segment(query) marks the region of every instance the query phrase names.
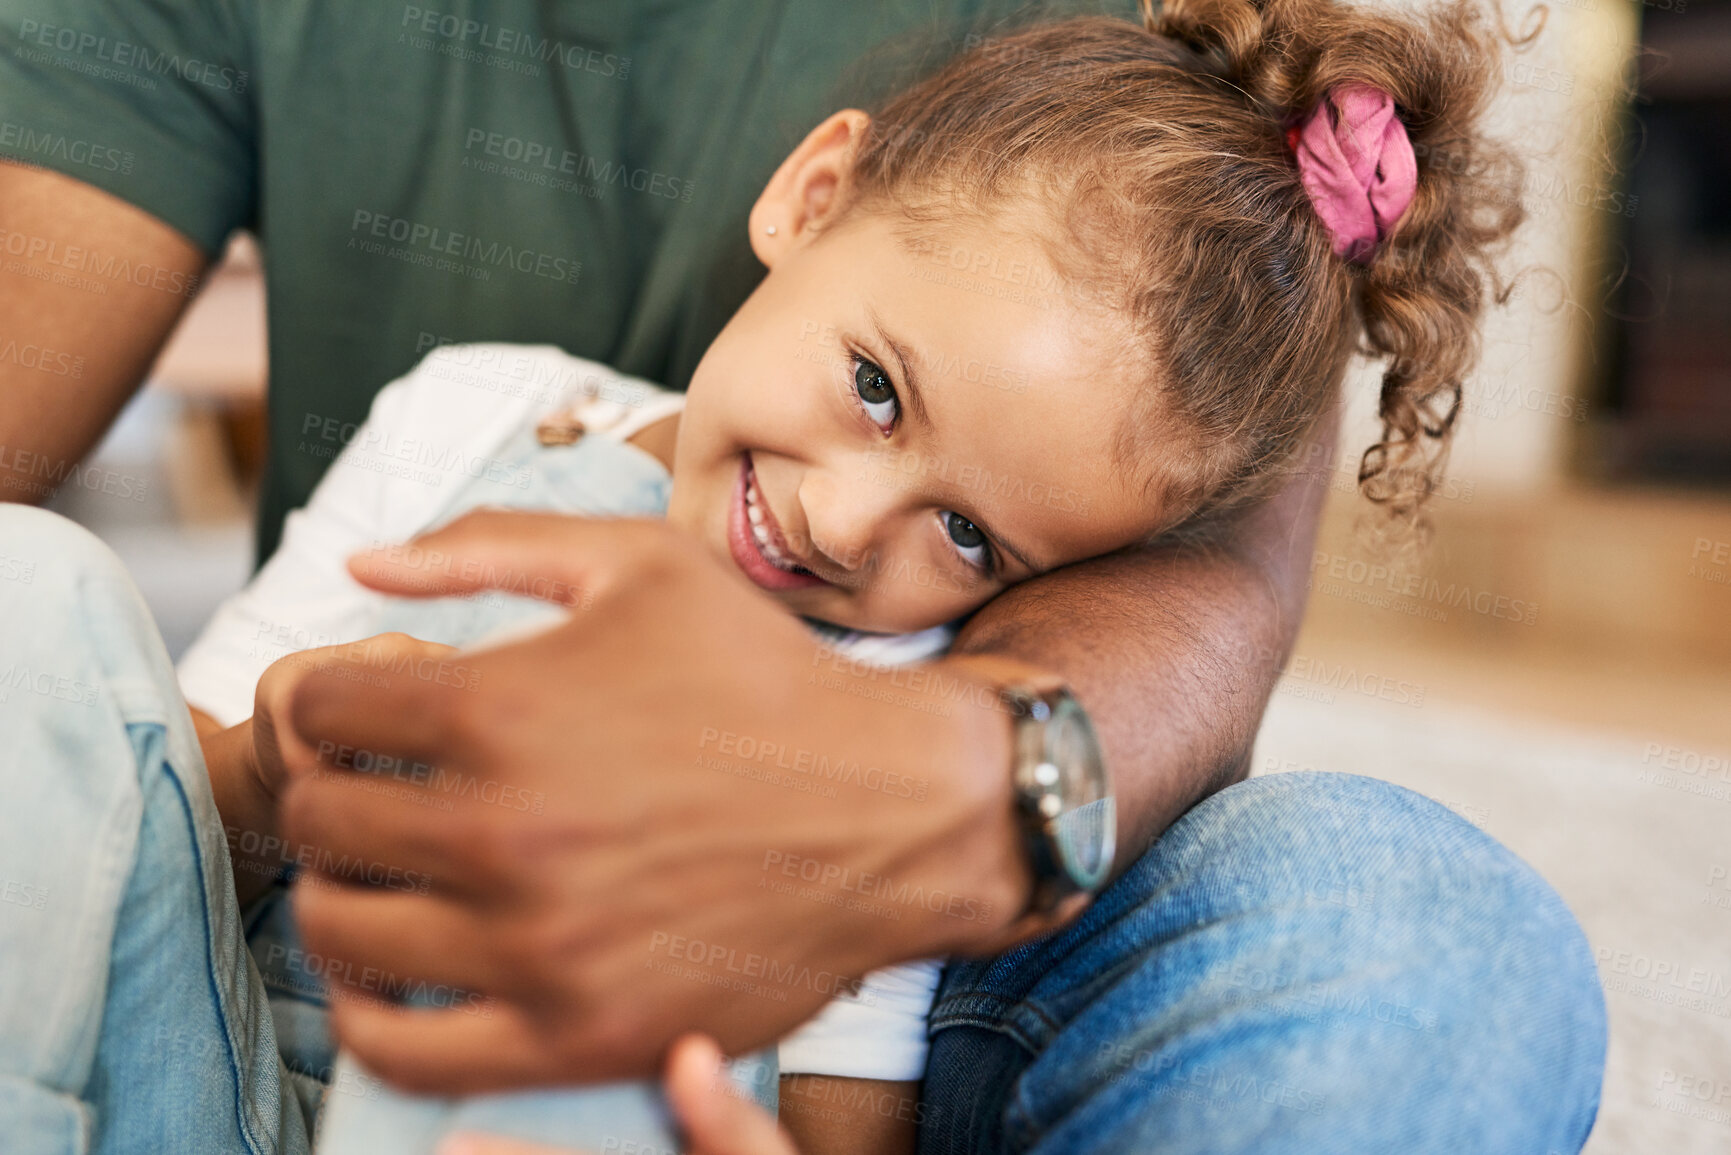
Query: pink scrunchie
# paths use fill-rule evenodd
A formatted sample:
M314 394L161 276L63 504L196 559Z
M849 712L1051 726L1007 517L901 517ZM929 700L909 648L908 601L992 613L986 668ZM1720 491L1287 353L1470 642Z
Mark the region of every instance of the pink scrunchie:
M1413 199L1417 178L1416 158L1406 129L1396 114L1394 101L1388 93L1366 85L1342 85L1330 90L1311 113L1288 134L1302 181L1320 217L1333 235L1335 254L1351 262L1364 262L1392 229Z

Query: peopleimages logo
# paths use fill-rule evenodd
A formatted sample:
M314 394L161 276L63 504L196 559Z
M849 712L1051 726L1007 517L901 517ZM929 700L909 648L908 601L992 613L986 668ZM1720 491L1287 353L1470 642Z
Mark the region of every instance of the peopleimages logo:
M915 779L900 772L862 764L840 755L833 759L828 755L714 727L705 725L701 730L696 764L708 765L703 752L713 749L721 758L712 760L724 763L735 758L738 766L753 763L810 777L815 780L860 787L873 791L924 802L929 784L926 779Z
M1537 601L1516 598L1465 583L1449 582L1402 570L1397 566L1317 550L1312 559L1310 589L1350 601L1438 621L1447 621L1447 609L1459 608L1490 618L1531 626L1537 623L1539 608Z
M45 265L91 275L108 281L123 282L172 294L191 296L199 285L199 276L144 262L135 263L129 258L74 244L65 244L56 239L0 228L0 254L21 259L7 264L6 271L30 276L28 263L40 262Z
M24 19L20 21L19 38L22 43L88 59L120 69L173 77L220 91L242 94L248 89L249 74L244 70L167 51L154 51L147 46L68 27Z
M15 691L85 706L94 706L98 697L98 690L96 686L73 677L33 668L25 664L13 663L0 669L0 704L7 703Z
M341 452L340 464L436 485L443 481L439 474L455 474L521 489L529 487L533 474L530 467L482 455L470 455L459 446L400 435L387 428L374 427L309 412L304 415L298 452L320 457L335 457Z
M400 27L403 31L445 41L448 48L465 49L471 44L478 50L540 63L556 62L566 68L610 78L624 79L629 75L630 58L601 52L579 45L525 31L414 6L404 6Z
M0 364L14 364L20 367L58 376L81 378L85 367L85 358L26 341L21 342L7 335L0 334Z
M421 330L414 345L417 355L433 348L420 371L432 377L507 396L533 399L538 403L550 403L562 397L598 398L616 404L639 407L651 400L656 391L649 383L597 372L578 363L560 363L522 351L520 347L457 343L452 339Z
M852 893L902 906L915 906L931 912L972 921L986 921L991 915L991 904L937 888L931 889L884 875L777 850L767 850L760 868L764 873L776 872L785 877L812 884L821 890ZM759 886L765 888L765 881L760 879ZM896 918L900 912L890 912Z
M1362 672L1350 665L1339 663L1330 666L1326 661L1295 654L1289 667L1281 679L1280 692L1325 703L1333 703L1335 691L1367 697L1394 704L1418 708L1423 706L1426 689L1423 685L1371 671Z
M766 994L778 1001L785 1001L787 988L801 988L830 997L853 1000L869 1006L876 1003L875 991L865 987L863 979L813 968L804 963L784 962L763 954L656 929L652 934L646 967L664 973L680 974L680 969L655 965L662 961L657 956L692 964L721 978L741 980L738 985L725 981L719 984L750 993ZM762 984L745 981L760 979L775 986L766 990Z
M94 142L71 138L63 134L33 129L29 126L7 121L0 121L0 147L15 152L17 159L29 160L40 158L130 176L136 159L132 152Z
M0 444L0 489L15 490L41 498L50 497L68 482L94 493L98 492L126 500L143 501L149 486L146 481L111 470L65 458L58 459Z
M455 271L463 271L454 261L474 261L477 272L487 272L485 266L505 268L559 282L577 284L582 263L574 258L560 257L408 219L356 208L352 218L348 247L379 253L408 262L440 269L449 263ZM392 241L403 248L387 250L369 238Z
M1612 976L1625 976L1651 984L1649 989L1630 992L1650 995L1659 988L1717 999L1724 999L1731 995L1731 976L1722 971L1687 965L1676 959L1650 957L1644 954L1603 946L1596 949L1597 960L1608 989ZM1713 1012L1722 1016L1728 1013L1721 1007Z
M528 183L548 183L555 174L590 182L599 188L618 187L664 199L690 202L694 189L692 182L645 168L632 169L621 163L607 161L550 143L530 140L473 127L467 131L464 147L466 153L476 153L521 165L528 170L545 170L523 174ZM471 157L465 156L462 164L489 172Z

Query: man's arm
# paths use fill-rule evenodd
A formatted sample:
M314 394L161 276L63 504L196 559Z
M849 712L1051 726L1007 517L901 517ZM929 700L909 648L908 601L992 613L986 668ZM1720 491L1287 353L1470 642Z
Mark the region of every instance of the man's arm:
M475 680L463 687L332 664L300 682L288 715L302 741L284 796L285 837L316 850L294 903L308 948L344 964L331 973L419 980L489 997L441 1011L383 1005L367 982L339 983L332 1026L369 1069L410 1090L447 1093L648 1074L679 1032L705 1029L736 1054L777 1040L865 971L913 958L993 952L1038 926L1019 917L1032 885L1015 820L1010 779L1011 722L993 687L1019 664L1067 676L1100 727L1121 793L1125 844L1133 852L1194 800L1242 773L1257 721L1295 630L1322 488L1301 475L1268 507L1242 520L1230 543L1204 553L1155 552L1092 562L1040 579L972 625L965 654L911 670L877 670L824 650L785 612L687 536L660 523L485 510L350 565L364 585L406 596L458 595L494 588L528 592L572 607L570 622L526 641L464 656ZM414 890L358 881L319 864L359 862L380 878L416 879Z
M0 446L7 456L0 464L0 500L40 502L94 445L141 382L192 295L184 286L195 284L206 262L200 250L180 233L144 211L80 181L52 172L0 161L0 339L17 351L0 361ZM112 273L120 266L152 270L145 284ZM180 276L157 279L155 269ZM160 287L171 283L183 287L177 292Z
M1338 412L1324 419L1303 467L1271 498L1245 511L1209 546L1167 546L1126 552L1050 574L1002 593L970 620L951 653L981 657L984 673L994 658L1014 659L1063 676L1088 710L1114 781L1119 819L1117 870L1124 869L1188 808L1215 791L1246 777L1252 744L1270 695L1299 629L1306 600L1308 568L1337 438Z

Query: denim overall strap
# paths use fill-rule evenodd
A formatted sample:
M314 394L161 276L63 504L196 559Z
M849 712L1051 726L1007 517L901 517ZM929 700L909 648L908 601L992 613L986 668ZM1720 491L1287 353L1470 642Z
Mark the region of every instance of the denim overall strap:
M495 506L602 517L664 517L672 480L660 462L643 450L603 434L590 433L566 445L542 445L531 425L515 434L497 457L476 467L480 475L455 491L428 528L436 528L480 507ZM472 644L500 630L543 620L552 625L564 611L547 603L499 591L486 591L469 597L432 599L388 598L373 632L399 631L418 638L459 646Z

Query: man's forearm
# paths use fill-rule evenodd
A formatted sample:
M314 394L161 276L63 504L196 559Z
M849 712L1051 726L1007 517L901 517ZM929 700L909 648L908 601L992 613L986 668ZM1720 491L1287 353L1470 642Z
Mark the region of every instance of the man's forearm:
M1118 795L1120 868L1127 865L1193 803L1246 775L1249 752L1271 691L1299 628L1305 602L1308 561L1317 527L1335 440L1333 418L1298 472L1271 499L1240 516L1217 545L1161 548L1116 554L1056 572L1003 593L970 620L952 649L953 654L1007 656L1062 675L1089 711Z

